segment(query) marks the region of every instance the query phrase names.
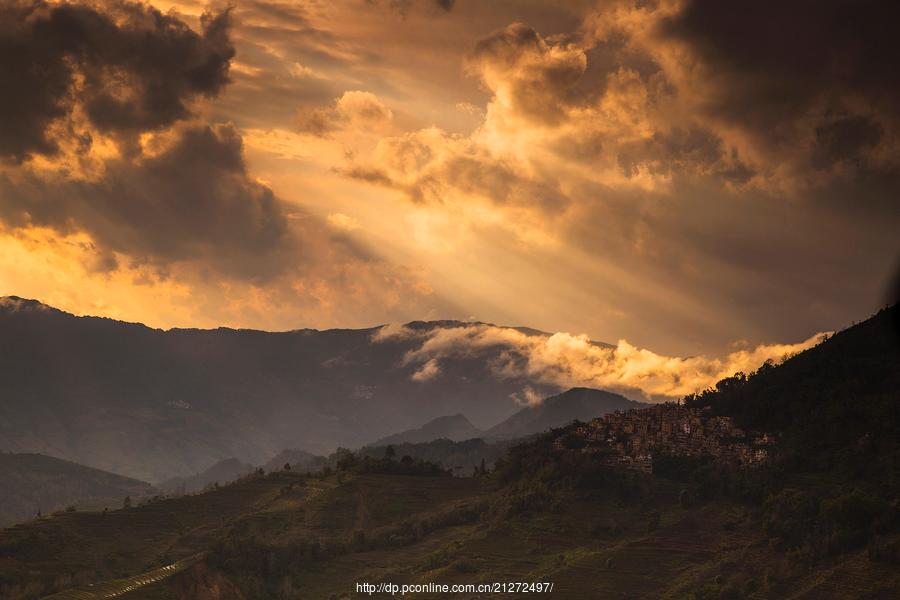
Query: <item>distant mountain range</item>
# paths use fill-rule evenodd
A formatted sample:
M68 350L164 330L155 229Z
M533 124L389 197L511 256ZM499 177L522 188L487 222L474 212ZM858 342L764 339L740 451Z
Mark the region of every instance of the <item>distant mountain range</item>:
M481 437L488 443L529 435L571 422L638 405L621 396L595 390L570 390L541 404L522 408L513 398L527 386L547 396L559 390L497 375L490 368L491 361L509 348L489 347L442 361L439 377L415 382L416 367L403 359L423 341L415 335L374 339L380 328L353 330L301 330L279 333L244 330L155 329L105 318L75 316L28 299L0 297L0 379L3 383L3 400L0 404L0 451L45 456L34 460L36 477L57 457L71 461L58 490L44 497L31 483L0 476L0 486L11 490L0 502L11 507L10 518L17 519L37 511L36 497L49 507L92 498L157 492L141 481L155 482L163 492L196 492L211 484L232 481L261 466L266 471L281 470L286 463L303 470L318 470L337 446L421 444L443 439L456 442ZM485 451L449 449L420 449L425 455L463 463ZM410 322L405 328L418 334L473 325L456 321ZM526 335L547 336L538 330L515 328ZM115 481L113 472L127 477Z
M484 432L484 437L488 439L510 439L528 436L568 424L576 420L584 421L616 411L647 407L649 404L633 401L618 394L595 389L578 387L550 397L537 404L524 407L505 420Z
M460 441L484 436L483 431L477 428L462 414L439 417L426 423L421 427L408 430L382 438L370 445L377 446L382 446L408 443L413 444L433 441L439 439L445 439L453 441Z
M226 458L235 457L246 464L261 465L286 447L326 455L338 446L353 448L445 415L463 413L478 427L488 427L510 416L518 407L512 396L529 386L545 396L560 391L525 379L499 376L490 365L507 348L489 347L442 361L439 375L423 382L412 379L418 366L405 363L404 356L421 345L421 338L398 336L373 341L380 328L322 331L307 329L277 333L219 328L214 330L183 329L161 330L105 318L75 316L29 299L0 297L0 379L4 386L0 414L0 450L41 453L149 481L162 481L172 477L191 476ZM420 333L473 325L454 321L407 323L407 330ZM527 335L548 335L534 330L518 329Z
M120 508L125 497L130 496L136 498L157 493L156 489L147 483L56 458L37 454L0 453L0 527L36 516L39 510L44 516L73 504L83 509L86 505L96 508L107 505L111 508Z
M440 417L430 421L418 428L408 430L382 438L369 445L377 447L393 444L412 444L429 442L440 439L459 441L476 438L483 438L489 441L504 440L525 437L568 424L576 420L584 421L616 411L647 407L649 404L633 401L617 394L595 389L578 387L547 398L539 403L523 407L506 419L486 430L479 430L462 414Z
M201 472L194 475L170 478L157 484L158 488L167 493L182 494L200 492L209 486L228 483L236 480L254 471L254 466L232 457L218 462Z
M232 482L251 473L260 468L265 472L279 471L284 469L287 464L293 469L300 471L317 471L327 464L327 459L301 450L290 449L281 451L263 465L255 466L233 457L218 462L206 469L193 475L170 478L157 484L158 488L166 493L177 494L195 493L217 484L224 484Z
M187 494L199 492L216 484L225 485L262 468L265 472L280 471L287 465L298 471L317 471L328 464L328 459L302 450L282 450L264 463L255 465L233 457L221 460L193 474L167 478L154 485L40 454L0 454L0 525L14 523L34 516L38 509L48 512L73 504L81 506L104 504L119 506L125 496L141 497L157 494ZM576 388L546 399L543 403L525 407L489 430L479 430L462 414L440 417L419 427L385 437L361 450L363 454L379 457L384 455L386 446L393 445L397 454L439 463L459 474L466 475L484 459L489 466L508 449L511 440L532 435L579 420L586 420L612 411L645 406L616 394L585 388Z
M479 430L462 414L438 417L419 427L387 436L367 445L361 452L374 457L383 456L386 446L393 445L396 452L443 464L446 468L468 467L484 458L490 464L509 447L508 441L533 435L580 420L585 421L614 411L645 407L650 405L629 400L620 395L588 388L574 388L546 399L542 403L524 407L502 422L487 430ZM157 484L161 490L172 493L193 493L217 483L222 484L233 481L253 471L256 467L232 457L221 461L194 475L171 478ZM281 452L261 466L265 472L282 470L286 464L299 471L317 471L328 463L326 457L295 449Z
M302 450L292 449L288 449L281 452L261 466L265 472L277 471L283 469L285 465L290 465L292 469L301 471L312 470L316 470L322 467L326 462L325 458Z

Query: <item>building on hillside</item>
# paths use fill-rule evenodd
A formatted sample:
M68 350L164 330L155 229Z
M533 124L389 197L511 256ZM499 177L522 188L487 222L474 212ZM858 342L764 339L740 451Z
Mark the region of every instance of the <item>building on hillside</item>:
M729 416L711 415L708 407L701 409L685 407L677 404L662 404L650 408L619 411L597 418L586 424L577 426L573 434L585 441L581 451L588 454L601 454L614 451L602 460L606 464L646 472L652 472L652 454L660 452L675 456L695 457L710 456L718 463L731 466L748 466L763 463L769 460L771 448L776 444L775 438L768 433L752 432L748 433L734 425L733 419ZM564 451L567 447L561 436L553 442L553 450Z

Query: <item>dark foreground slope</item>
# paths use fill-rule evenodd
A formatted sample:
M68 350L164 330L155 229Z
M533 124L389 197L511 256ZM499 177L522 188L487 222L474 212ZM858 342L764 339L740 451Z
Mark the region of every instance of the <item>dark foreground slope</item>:
M118 507L126 496L140 497L155 494L155 489L147 483L55 458L37 454L0 453L0 526L34 517L39 513L46 514L72 506L81 507L88 505L107 504Z
M778 433L784 437L781 441L782 451L791 469L833 473L847 479L883 480L896 488L900 482L891 482L889 475L896 466L900 444L900 340L896 326L900 318L900 305L894 305L865 321L835 334L825 342L797 355L778 366L765 365L750 376L742 374L719 382L715 389L687 398L685 402L696 407L710 406L715 413L732 415L745 428Z
M770 407L797 418L771 417L755 423L781 435L773 464L740 470L697 460L656 458L654 475L605 467L602 456L553 447L560 430L513 447L493 472L469 478L450 477L422 463L349 455L336 463L340 469L309 478L292 471L252 477L204 494L167 500L109 514L67 513L0 532L0 597L23 600L71 587L55 600L99 598L94 590L129 590L125 600L354 598L357 582L473 584L508 581L552 583L555 598L817 599L890 599L900 597L900 520L898 516L896 441L887 436L896 426L894 378L898 350L884 334L889 320L879 315L787 363L719 385L719 389L690 399L749 422L755 412L744 403L771 401L748 392L752 385L779 396ZM825 431L843 424L850 431L827 442L810 438L807 430ZM865 366L868 377L856 377L830 361ZM792 407L795 398L804 405L808 419ZM815 450L828 459L799 460ZM448 595L406 594L411 598L440 598ZM791 379L776 374L799 366Z
M503 482L503 473L471 478L347 471L321 478L282 472L251 478L199 495L168 500L107 514L68 513L0 533L0 596L13 600L31 600L55 593L53 600L88 600L128 590L125 600L170 600L311 599L356 597L356 583L465 584L505 581L551 583L556 598L895 598L900 586L900 571L887 561L873 559L862 548L817 563L773 545L755 506L722 497L686 504L681 482L609 472L591 484L539 477ZM407 594L411 598L439 598L447 595ZM448 597L480 597L477 593Z

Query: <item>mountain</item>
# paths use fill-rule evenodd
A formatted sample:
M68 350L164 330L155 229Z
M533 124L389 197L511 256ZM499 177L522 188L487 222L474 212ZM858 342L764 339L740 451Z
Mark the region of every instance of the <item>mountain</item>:
M577 387L547 398L537 404L523 408L505 420L484 432L485 439L509 439L528 436L570 423L575 420L587 421L592 418L620 410L646 407L646 404L630 400L618 394L594 389Z
M223 484L232 482L254 471L255 466L242 462L236 458L230 458L218 462L207 469L195 475L171 478L156 484L160 489L166 492L179 494L194 493L216 484Z
M517 408L510 396L529 386L546 395L559 390L495 373L491 366L506 347L487 346L441 361L439 374L425 380L413 377L419 367L403 359L422 344L424 335L473 325L455 321L415 322L407 324L403 335L377 337L382 328L318 330L306 329L276 333L248 330L155 329L105 318L75 316L31 300L11 297L0 299L0 379L3 383L3 401L0 405L0 450L42 453L150 481L193 475L230 456L248 464L260 465L285 448L296 448L316 454L328 454L338 446L355 447L441 416L462 412L482 428L510 416Z
M228 484L253 472L258 468L233 457L218 462L198 474L170 478L156 485L165 492L180 494L196 493L211 486ZM260 467L265 472L279 471L284 469L284 464L289 464L298 471L311 471L321 469L327 462L326 458L300 450L282 450L271 459Z
M405 442L392 444L396 458L408 457L437 464L459 476L469 476L473 474L473 469L480 466L483 460L489 469L518 440L501 440L488 442L481 438L470 438L455 442L444 437L425 442L413 443ZM361 448L356 452L360 457L381 458L386 457L387 445L374 445Z
M577 433L573 426L511 445L492 471L473 477L452 477L416 468L417 462L402 459L407 448L439 455L461 451L468 462L488 449L483 439L400 445L392 461L380 449L364 448L353 461L346 454L330 469L310 477L294 470L257 474L203 494L172 498L109 513L70 512L0 531L0 598L31 600L68 589L56 599L128 594L143 598L328 598L345 596L358 582L373 581L401 584L489 582L498 573L511 582L552 582L552 593L561 598L799 598L823 600L900 598L900 459L900 396L900 344L893 331L894 307L778 365L723 380L712 390L686 399L687 404L732 417L740 426L773 433L772 462L749 468L727 468L697 457L654 456L653 474L608 465L608 454L555 447L558 437ZM573 390L568 395L596 396L591 391Z
M156 490L150 484L56 458L37 454L0 453L0 527L34 517L38 511L45 514L70 506L101 505L120 506L126 496L139 497L155 494Z
M282 470L285 464L289 464L292 469L299 471L314 471L323 467L327 462L326 458L302 450L292 449L287 449L279 453L261 467L267 472Z
M460 441L480 437L483 432L477 428L462 414L457 414L437 418L426 423L418 428L408 430L382 438L372 444L374 446L382 446L409 443L413 444L442 439L454 441Z
M874 455L891 456L900 466L900 327L900 304L881 311L869 319L837 333L825 341L777 365L766 364L750 375L739 374L718 382L714 389L686 398L687 405L699 407L709 406L714 413L731 415L744 428L777 433L782 439L783 451L791 454L791 460L809 467L829 469L837 467L865 472L880 468L891 469L890 460L883 464L873 459ZM886 477L885 484L900 485L900 472Z

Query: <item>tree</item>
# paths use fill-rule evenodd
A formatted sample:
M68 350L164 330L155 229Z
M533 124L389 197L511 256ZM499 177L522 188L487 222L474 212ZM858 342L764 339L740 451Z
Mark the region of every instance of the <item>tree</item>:
M291 469L291 466L289 462L286 462L283 467L283 470L288 471L292 470Z
M647 532L653 532L659 528L660 524L661 517L659 513L654 511L649 516L647 526Z
M393 445L388 445L385 450L385 458L388 460L392 460L394 459L396 455L396 451Z
M126 496L123 502L123 508L128 509L132 507L132 501L130 497L131 496Z
M356 464L356 458L352 451L346 448L339 447L332 456L338 470L343 471L348 470Z

